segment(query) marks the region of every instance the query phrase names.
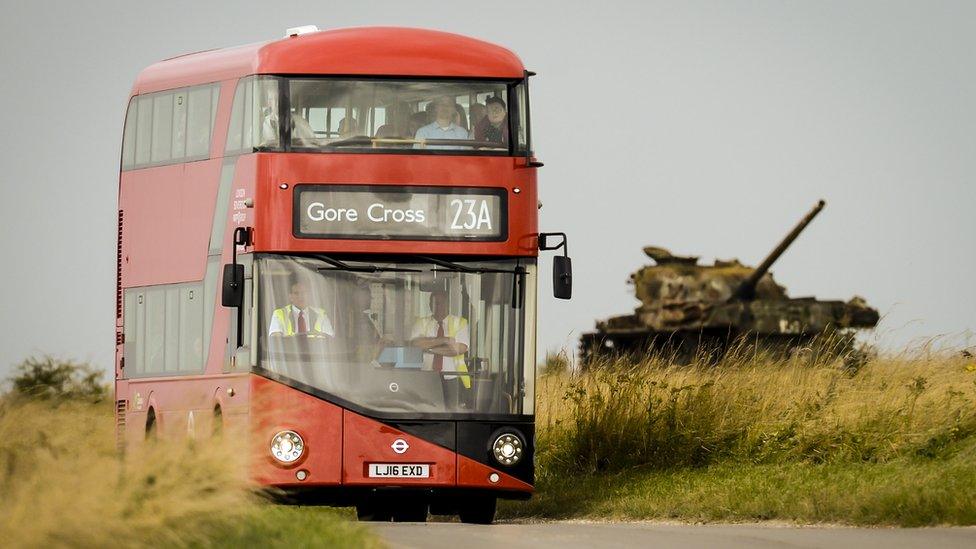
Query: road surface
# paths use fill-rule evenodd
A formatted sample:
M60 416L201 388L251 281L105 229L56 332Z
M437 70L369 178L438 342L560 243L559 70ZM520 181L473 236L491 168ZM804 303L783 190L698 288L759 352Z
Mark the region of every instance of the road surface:
M585 548L620 548L641 547L690 549L705 548L832 548L845 547L889 549L911 548L942 549L976 547L976 528L933 528L911 529L827 527L802 527L775 524L695 525L652 523L551 522L526 524L497 524L490 526L465 525L456 523L395 523L373 524L372 528L393 549L503 549L542 548L568 549Z

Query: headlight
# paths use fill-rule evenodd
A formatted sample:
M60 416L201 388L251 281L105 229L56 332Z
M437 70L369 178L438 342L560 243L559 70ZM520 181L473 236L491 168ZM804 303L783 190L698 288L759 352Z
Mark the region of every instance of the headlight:
M514 465L519 462L522 457L524 445L519 436L513 433L504 433L497 437L492 446L492 453L497 462L506 466Z
M287 430L276 433L273 437L270 449L272 456L281 463L289 464L295 462L303 455L305 447L303 439L294 431Z

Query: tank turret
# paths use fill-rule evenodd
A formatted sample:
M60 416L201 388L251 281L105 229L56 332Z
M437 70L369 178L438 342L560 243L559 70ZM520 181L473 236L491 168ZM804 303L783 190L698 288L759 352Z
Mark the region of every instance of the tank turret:
M873 328L878 322L878 312L858 297L846 302L789 297L785 288L774 280L770 269L826 205L821 199L754 269L734 259L714 261L712 265L700 265L698 256L676 256L665 248L649 246L642 250L655 263L643 267L631 275L630 280L640 304L633 313L597 322L596 331L582 335L581 350L584 357L609 352L634 351L677 350L680 356L695 353L702 347L708 347L711 352L725 350L730 342L745 335L767 347L782 347L788 349L807 344L816 337L829 333L849 333L854 329Z

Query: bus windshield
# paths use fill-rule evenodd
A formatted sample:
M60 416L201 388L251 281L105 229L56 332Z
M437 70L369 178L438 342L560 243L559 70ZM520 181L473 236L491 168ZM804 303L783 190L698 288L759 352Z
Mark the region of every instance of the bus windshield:
M258 258L258 369L286 382L293 381L352 406L379 413L484 414L532 414L534 367L534 333L526 333L526 326L534 326L535 260L526 259L450 262L415 258L396 262L367 262L322 258L269 255Z
M251 85L256 87L251 94L257 103L251 111L261 119L253 122L255 132L261 134L254 142L260 148L312 152L382 152L503 155L523 153L527 146L527 111L524 85L517 82L495 81L423 81L411 80L259 77ZM284 125L278 119L284 117L282 107L291 112Z

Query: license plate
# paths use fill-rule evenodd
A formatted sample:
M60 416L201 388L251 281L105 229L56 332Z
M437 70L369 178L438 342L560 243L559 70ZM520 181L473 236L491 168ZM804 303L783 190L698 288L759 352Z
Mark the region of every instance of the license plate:
M373 463L368 465L368 477L373 478L429 478L430 474L430 464L377 464Z

